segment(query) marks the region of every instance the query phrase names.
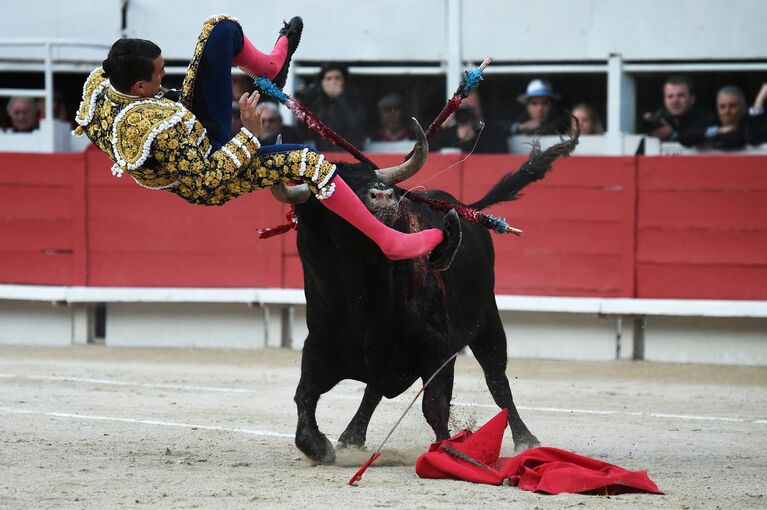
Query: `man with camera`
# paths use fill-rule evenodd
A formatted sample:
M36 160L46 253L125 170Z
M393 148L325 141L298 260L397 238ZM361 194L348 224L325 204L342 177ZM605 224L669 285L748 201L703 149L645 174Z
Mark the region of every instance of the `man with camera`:
M696 97L692 81L686 76L676 75L669 78L665 83L663 89L663 96L664 106L653 113L649 112L644 114L645 127L644 132L663 141L677 141L686 146L693 146L703 141L707 127L716 122L712 113L695 107Z

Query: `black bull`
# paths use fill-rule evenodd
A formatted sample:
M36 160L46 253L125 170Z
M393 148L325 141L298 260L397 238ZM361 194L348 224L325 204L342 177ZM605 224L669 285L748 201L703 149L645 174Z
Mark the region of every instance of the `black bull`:
M294 399L299 413L295 443L306 456L319 463L333 463L336 455L331 443L319 429L315 417L318 398L346 378L367 384L359 409L339 438L338 447L364 446L370 418L383 397L394 398L409 388L418 378L425 382L449 356L468 345L482 368L491 395L499 408L509 408L508 421L517 450L540 444L516 411L506 373L507 360L506 339L494 296L494 251L490 233L486 229L461 220L462 242L449 269L435 273L425 258L394 262L388 261L374 244L352 226L312 198L295 206L299 220L298 247L303 267L307 309L308 336L304 344L300 379ZM386 224L407 233L442 225L444 214L406 197L405 189L383 184L367 165L338 165L338 172L375 215ZM482 199L468 206L480 209L513 199L524 186L543 177L557 157L569 155L577 142L578 132L575 136L542 152L535 143L529 159L519 170L505 175ZM454 361L442 370L425 391L422 404L423 414L439 440L449 437L448 423L454 376ZM430 191L427 196L460 204L453 196L441 191Z

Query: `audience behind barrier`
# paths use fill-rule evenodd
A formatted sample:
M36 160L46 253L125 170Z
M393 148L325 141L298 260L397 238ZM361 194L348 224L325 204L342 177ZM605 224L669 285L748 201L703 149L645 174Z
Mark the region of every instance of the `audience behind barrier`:
M645 132L664 141L677 141L685 146L706 149L731 150L744 148L747 144L758 145L767 141L767 127L764 114L764 103L767 98L767 84L763 85L750 109L744 91L735 85L726 85L718 90L715 101L715 113L704 107L698 106L693 82L687 76L675 75L666 80L663 87L663 107L653 112L644 114Z
M380 99L377 104L379 116L379 123L378 128L372 136L372 141L394 141L411 140L415 138L409 119L404 110L403 99L401 95L394 93L389 93Z
M16 133L28 133L39 129L39 110L35 100L28 97L12 97L8 102L6 110L9 117L10 125L5 131Z
M297 129L291 126L285 126L277 104L270 102L261 102L258 106L256 110L261 117L261 132L258 138L259 142L263 145L273 145L278 143L278 136L280 142L285 144L302 143L302 139Z
M458 110L447 119L437 132L430 146L433 150L446 149L459 149L463 152L470 153L508 153L507 133L499 126L494 123L489 123L483 118L481 98L477 90L473 89L464 100Z
M753 104L748 112L747 121L747 127L750 137L750 143L755 145L758 144L767 143L767 118L764 109L767 98L767 83L763 83L757 95Z
M586 103L578 103L572 108L571 115L571 129L574 131L577 125L582 135L600 135L604 133L604 128L601 120L593 107Z
M667 79L662 89L663 99L663 106L654 112L648 112L644 114L645 127L644 132L663 141L677 141L686 146L693 146L703 141L706 130L715 122L713 114L709 111L696 106L697 99L693 83L687 76L675 75Z
M744 147L748 138L745 113L747 109L745 96L740 88L731 85L722 87L717 94L716 100L717 122L707 127L702 138L697 144L700 148L727 149L735 149Z
M524 114L511 125L511 134L548 135L566 133L571 123L569 115L559 104L560 95L554 92L551 84L547 81L539 79L533 79L529 83L524 94L519 95L517 99L525 108Z
M693 81L688 76L674 75L665 80L662 89L662 107L642 115L643 132L664 141L676 141L686 146L704 149L731 150L767 143L767 117L764 110L767 99L767 83L763 84L750 105L742 89L734 85L721 86L711 109L699 101ZM492 123L484 118L480 96L476 88L465 98L457 112L449 117L429 142L432 150L451 149L479 153L508 153L507 137L514 135L549 135L562 134L576 125L573 117L578 119L581 133L598 135L605 133L602 121L591 104L576 101L569 113L560 104L561 96L554 91L550 82L536 78L528 82L525 92L516 98L525 110L514 122ZM356 146L363 148L368 135L375 142L396 142L414 139L405 95L398 93L386 93L370 106L371 112L378 112L378 124L369 124L366 105L350 85L347 68L339 64L325 64L316 82L294 93L318 118ZM324 151L341 150L300 124L298 129L285 125L277 105L263 102L261 143L267 145L275 143L279 133L283 143L307 142ZM29 133L37 130L44 111L44 101L26 97L12 97L0 115L0 131L8 133ZM69 111L75 109L64 101L64 94L57 90L54 96L54 119L72 121ZM248 77L235 75L233 79L233 99L254 88ZM233 124L239 122L239 103L234 100ZM424 129L432 119L421 119Z
M368 124L365 105L349 82L348 68L344 65L335 63L324 64L321 70L317 82L306 87L296 90L295 95L298 100L314 113L317 118L355 146L362 147L368 135ZM321 151L327 151L338 150L332 143L324 139L313 131L301 126L303 138Z

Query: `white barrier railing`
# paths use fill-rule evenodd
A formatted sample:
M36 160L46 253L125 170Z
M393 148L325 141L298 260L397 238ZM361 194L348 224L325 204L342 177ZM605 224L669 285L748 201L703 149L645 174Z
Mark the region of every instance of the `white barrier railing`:
M0 285L0 323L15 332L9 335L0 334L0 343L24 343L23 335L30 335L31 323L22 317L33 307L37 323L45 323L47 318L58 317L60 327L58 345L105 342L109 345L132 345L156 334L147 320L160 326L171 324L165 335L145 345L169 345L200 346L205 343L188 343L190 337L211 334L195 331L219 321L215 335L220 336L222 327L234 331L239 329L241 337L252 337L250 331L259 330L261 346L300 348L307 332L305 323L306 301L302 289L148 288L40 286L25 285ZM601 335L600 359L610 358L605 318L614 320L612 359L645 359L647 322L686 320L695 326L681 337L687 338L693 347L697 342L710 347L704 359L718 361L718 340L704 337L711 320L718 320L726 329L717 338L730 340L729 362L767 364L767 348L758 338L767 338L767 301L550 297L498 295L496 301L506 328L533 318L551 329L544 339L570 334L575 344L583 334L575 332L580 328ZM96 306L115 306L115 319L102 318L102 328L110 329L107 324L117 324L116 335L96 339ZM734 342L726 327L732 327L732 321L748 321L749 332ZM678 323L659 338L679 340ZM654 353L657 349L659 332L651 328ZM569 355L558 351L563 356L581 355L576 347L571 347ZM230 307L223 314L221 306L245 304L245 308ZM244 322L257 317L258 325L243 326ZM46 343L45 334L38 334L40 343ZM594 318L585 326L582 318ZM232 319L231 313L239 313L239 319ZM260 309L255 315L248 308ZM705 325L694 324L701 319Z
M74 137L69 133L70 129L67 123L53 121L53 110L54 96L53 83L54 61L53 51L58 48L69 47L109 49L110 45L86 40L68 39L0 38L0 48L9 47L30 47L37 48L42 51L36 62L42 62L44 78L44 89L38 89L0 88L0 97L22 97L45 98L44 118L41 122L40 129L32 133L6 133L0 136L0 151L41 152L66 152L72 150L80 150L84 147L82 143L71 143Z

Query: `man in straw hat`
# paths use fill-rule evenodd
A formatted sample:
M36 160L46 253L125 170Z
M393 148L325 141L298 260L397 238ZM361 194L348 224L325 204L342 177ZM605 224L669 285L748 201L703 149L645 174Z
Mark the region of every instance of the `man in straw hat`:
M530 134L545 135L566 133L570 125L569 115L554 103L559 100L560 96L553 92L550 82L540 79L533 79L529 83L524 94L520 94L516 99L525 106L525 113L519 121L512 124L511 134Z

